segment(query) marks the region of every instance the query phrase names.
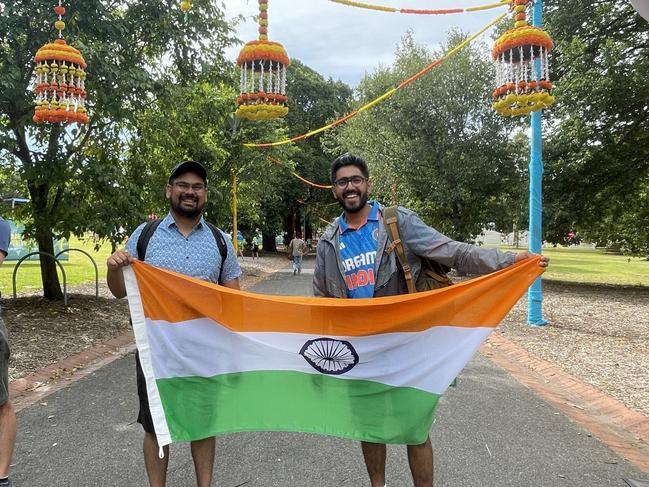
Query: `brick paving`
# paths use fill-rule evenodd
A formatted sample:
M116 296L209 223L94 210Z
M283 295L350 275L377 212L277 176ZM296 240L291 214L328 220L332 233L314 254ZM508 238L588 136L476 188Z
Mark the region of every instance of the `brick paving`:
M641 413L630 409L621 402L603 393L594 387L581 381L548 362L494 332L480 350L482 354L500 366L520 382L528 387L570 419L589 431L596 437L643 472L649 474L649 418Z

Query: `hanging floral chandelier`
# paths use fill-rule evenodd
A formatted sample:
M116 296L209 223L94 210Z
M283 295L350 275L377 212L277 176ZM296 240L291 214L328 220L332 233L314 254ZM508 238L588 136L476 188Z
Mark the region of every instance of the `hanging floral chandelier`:
M493 93L495 100L493 107L498 113L504 116L515 116L524 115L546 108L554 103L555 97L550 93L553 87L549 75L549 61L548 57L553 47L553 42L550 36L542 29L528 25L526 12L528 0L513 0L512 5L515 21L514 28L507 31L495 42L492 51L492 56L496 69L496 83L497 87Z
M268 0L259 0L259 40L250 41L243 48L238 56L237 63L240 68L240 94L237 98L237 109L235 113L236 117L252 120L267 120L285 116L288 112L286 90L286 70L290 62L287 54L282 44L268 40Z
M85 81L87 64L79 51L65 42L62 32L65 28L65 22L61 19L66 12L60 0L54 10L59 19L54 24L59 33L58 39L41 47L34 56L36 65L34 70L36 103L33 120L38 123L88 123L89 119L86 112L85 103L86 98Z

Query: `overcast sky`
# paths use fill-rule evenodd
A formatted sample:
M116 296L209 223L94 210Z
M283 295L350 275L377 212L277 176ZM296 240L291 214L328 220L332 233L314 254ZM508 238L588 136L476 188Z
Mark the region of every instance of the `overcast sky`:
M355 87L365 73L370 73L380 64L392 64L395 48L408 28L413 31L417 43L437 48L452 27L456 27L467 33L474 33L507 9L502 7L481 12L450 15L414 15L380 12L350 7L325 0L269 0L269 40L280 42L284 45L290 58L297 58L324 76L341 80ZM238 14L245 14L247 21L238 26L238 37L245 42L258 38L257 25L250 17L258 13L258 2L254 0L226 0L226 15L229 20ZM419 9L468 7L493 3L493 0L366 0L364 2L397 8L415 8ZM235 59L240 47L228 51L228 58ZM488 32L482 39L491 44Z

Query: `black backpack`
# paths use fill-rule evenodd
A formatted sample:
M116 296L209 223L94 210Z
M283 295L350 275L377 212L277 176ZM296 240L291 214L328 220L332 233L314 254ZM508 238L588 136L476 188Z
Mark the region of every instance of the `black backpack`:
M147 247L150 240L155 231L163 219L157 219L148 222L143 229L137 241L137 256L139 260L144 261L146 256ZM227 246L222 233L212 224L208 222L205 222L212 232L217 244L221 258L221 266L219 272L218 283L222 284L221 278L223 270L223 266L227 256Z

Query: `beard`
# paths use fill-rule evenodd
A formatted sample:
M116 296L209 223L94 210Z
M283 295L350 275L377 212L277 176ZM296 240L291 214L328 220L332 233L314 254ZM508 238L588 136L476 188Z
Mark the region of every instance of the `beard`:
M183 197L175 198L171 200L171 206L175 213L185 217L192 218L196 217L201 214L204 208L205 204L200 205L198 197L184 196ZM182 205L184 201L194 201L196 205L188 207Z
M368 195L367 191L363 192L355 189L345 191L340 197L337 197L338 202L345 212L350 213L357 213L361 211L366 205L368 200ZM354 202L347 202L344 198L348 195L353 195L351 194L358 195L358 199Z

